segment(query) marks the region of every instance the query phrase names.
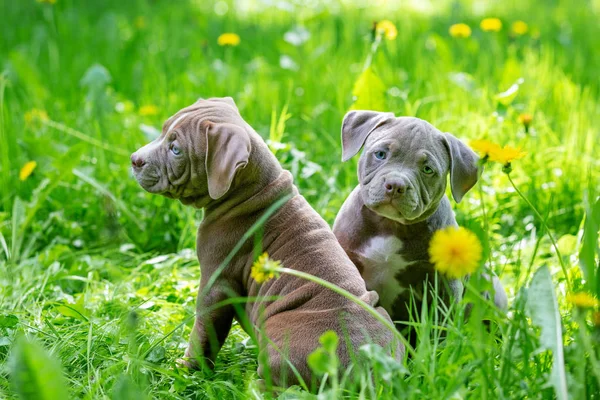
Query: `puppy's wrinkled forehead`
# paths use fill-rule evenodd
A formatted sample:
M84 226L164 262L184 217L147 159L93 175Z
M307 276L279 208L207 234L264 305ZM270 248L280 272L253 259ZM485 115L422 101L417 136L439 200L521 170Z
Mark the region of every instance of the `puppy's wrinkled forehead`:
M229 98L219 98L217 99L202 99L191 105L179 111L168 119L163 125L162 131L162 135L167 135L176 130L185 132L191 130L187 128L200 128L203 122L208 121L215 123L245 124L237 108L233 102L228 101Z
M426 150L439 157L447 158L447 152L444 145L444 141L442 133L428 122L418 118L410 117L399 117L373 131L365 142L365 147L369 148L380 145L385 145L394 151L399 151L406 154L410 154L420 150Z

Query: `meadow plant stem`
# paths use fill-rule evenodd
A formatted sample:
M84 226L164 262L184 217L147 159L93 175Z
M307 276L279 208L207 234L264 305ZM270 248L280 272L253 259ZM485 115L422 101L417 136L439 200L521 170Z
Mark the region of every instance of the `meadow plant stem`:
M11 185L11 174L6 172L11 170L11 160L10 147L8 135L5 125L5 90L8 82L5 71L0 76L0 167L2 167L2 171L0 184L5 188L9 188ZM11 196L6 196L3 194L0 198L3 204L4 210L9 210L11 205Z
M364 64L363 71L367 70L371 65L372 63L373 58L382 40L382 35L379 31L378 33L377 31L375 39L372 44L370 50L369 54L368 54Z
M405 345L406 350L413 358L416 357L416 353L408 341L401 335L392 322L388 321L387 319L371 306L351 293L346 290L341 288L334 284L310 274L284 267L278 267L273 269L280 273L284 273L316 283L341 295L360 306L367 311L376 319L392 332L392 333L399 341Z
M91 144L91 145L113 153L121 156L128 157L130 156L130 152L103 142L97 139L77 130L65 125L61 123L50 120L43 120L41 123L47 126L66 134L74 137L84 142Z
M489 226L487 218L487 214L485 206L484 195L481 181L478 185L478 190L480 197L481 206L483 219L486 238L487 240L488 236L488 232ZM482 171L480 174L480 178L478 179L481 179L482 175Z
M484 233L487 246L490 247L489 232L489 224L487 216L487 212L485 206L484 195L482 187L482 183L481 179L483 175L483 168L485 161L483 162L478 169L479 181L477 185L480 198L483 219L484 227ZM489 249L488 256L488 261L491 270L492 264L492 254L491 249Z
M527 271L525 277L525 282L529 281L528 280L534 265L535 264L535 260L537 256L541 242L543 238L543 234L542 236L537 237L533 251ZM545 221L547 221L548 216L547 214L544 220Z
M512 179L509 173L505 173L509 181L514 189L520 197L524 200L537 216L546 232L555 250L568 287L570 287L570 281L568 275L567 269L560 252L557 244L545 220L537 209L528 199L518 188Z

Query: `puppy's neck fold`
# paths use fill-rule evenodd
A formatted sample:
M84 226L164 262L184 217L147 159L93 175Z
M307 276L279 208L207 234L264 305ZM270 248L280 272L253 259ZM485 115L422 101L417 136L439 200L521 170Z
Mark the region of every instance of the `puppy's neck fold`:
M241 183L236 188L223 202L213 202L205 208L204 220L201 224L206 225L223 218L233 221L238 218L243 218L247 220L248 216L255 216L268 208L277 200L288 195L293 196L298 194L297 188L293 184L293 178L290 172L279 167L277 170L271 172L278 172L275 177L272 173L270 177L262 176L258 180L247 186L244 182L244 174L240 176Z

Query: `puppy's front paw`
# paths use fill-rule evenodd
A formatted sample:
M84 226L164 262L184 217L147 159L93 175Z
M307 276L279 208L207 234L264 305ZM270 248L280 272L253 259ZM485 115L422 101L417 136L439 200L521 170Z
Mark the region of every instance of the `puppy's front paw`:
M192 358L191 358L183 357L185 358L180 358L176 360L176 364L177 368L186 368L192 370L201 370L200 363L196 360Z
M179 368L184 368L188 369L192 371L201 371L205 374L210 375L214 372L214 363L210 359L200 356L196 357L192 355L187 351L183 357L176 360L176 366Z

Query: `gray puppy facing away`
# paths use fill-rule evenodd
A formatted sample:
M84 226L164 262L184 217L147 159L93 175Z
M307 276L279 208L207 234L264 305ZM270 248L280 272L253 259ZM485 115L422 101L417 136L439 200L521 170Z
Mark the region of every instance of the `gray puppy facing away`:
M161 136L132 155L133 172L140 185L149 192L180 200L184 204L206 210L197 234L197 251L202 273L197 304L197 315L186 354L188 367L197 368L202 364L212 365L236 318L257 337L259 346L259 375L263 376L268 365L275 386L285 386L298 383L293 367L309 386L312 378L306 357L319 346L319 337L328 330L334 330L340 339L338 355L342 369L348 367L353 353L363 344L374 342L387 348L399 359L403 358L404 348L387 328L365 310L346 298L317 284L286 274L263 283L256 282L250 274L254 259L254 238L246 241L223 271L217 275L217 269L244 235L274 203L285 197L290 197L264 224L260 238L263 251L286 267L314 275L339 286L371 305L375 305L379 299L375 292L366 290L364 281L337 241L327 224L298 192L288 171L283 170L260 136L244 121L231 98L216 98L199 101L177 113L164 124ZM269 298L244 304L239 315L231 303L218 307L232 297ZM389 321L389 315L379 306L378 311Z
M342 128L343 161L349 160L365 146L358 165L359 184L346 200L336 218L333 228L334 233L350 258L358 267L369 289L377 291L380 297L380 303L390 314L394 321L408 321L411 293L417 310L420 310L427 283L432 284L434 269L429 260L428 246L434 232L442 228L457 225L449 200L445 194L448 173L452 195L457 203L474 186L478 178L477 156L469 147L450 134L441 132L426 121L411 117L396 117L391 113L368 111L351 111L344 118ZM448 280L442 277L439 296L446 302L461 299L464 285L460 280ZM495 305L505 309L507 301L505 292L498 278L494 276Z

